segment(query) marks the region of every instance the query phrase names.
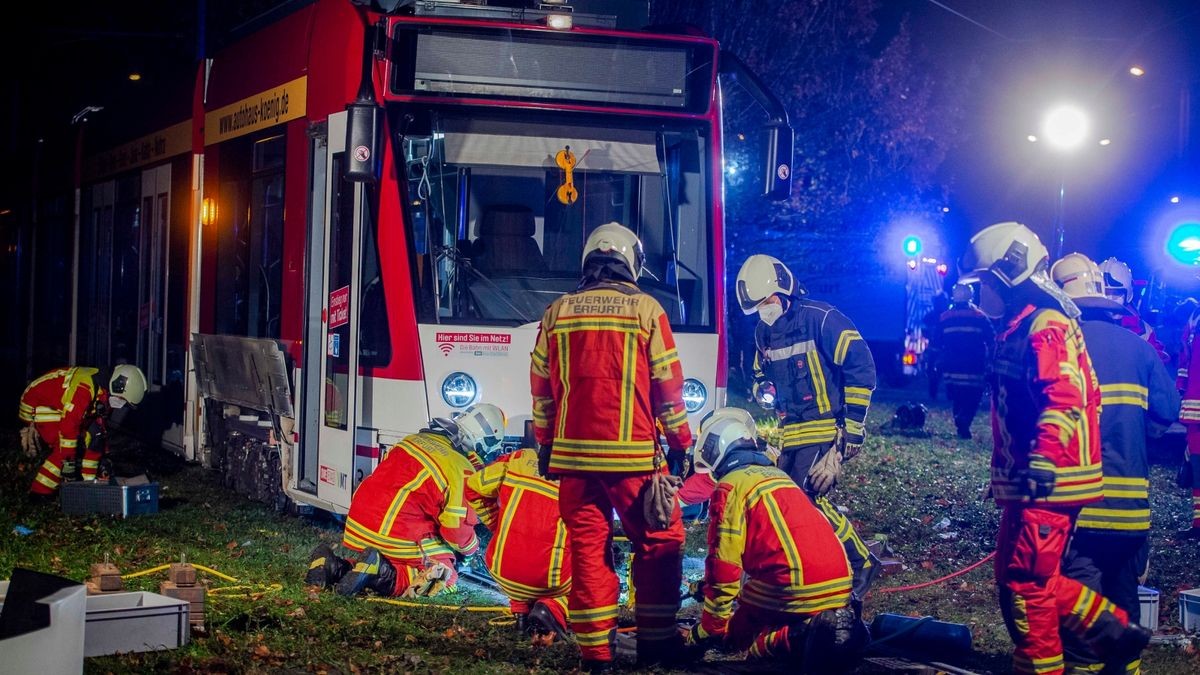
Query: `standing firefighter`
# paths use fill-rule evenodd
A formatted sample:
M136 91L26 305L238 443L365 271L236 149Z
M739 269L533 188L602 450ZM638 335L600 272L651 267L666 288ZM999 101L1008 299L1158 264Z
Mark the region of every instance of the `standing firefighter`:
M748 315L757 312L760 319L755 331L754 395L761 405L774 408L781 424L782 450L777 465L805 490L833 525L853 568L855 607L859 607L877 569L867 548L847 518L825 497L838 481L842 461L859 453L865 436L865 420L876 381L875 367L869 347L847 317L829 304L808 299L807 290L781 261L766 255L752 255L739 270L736 290L741 310Z
M954 419L958 438L971 439L970 426L978 410L985 386L985 377L995 339L991 321L972 303L973 293L971 286L959 283L952 288L952 305L941 315L934 332L934 339L939 347L938 368L945 383L948 397L952 401Z
M464 495L466 480L481 463L479 458L500 444L504 436L505 420L503 412L492 404L476 404L449 419L435 418L429 428L408 436L390 448L375 470L363 480L353 495L344 530L343 546L363 554L356 564L335 555L328 545L321 544L312 551L305 583L327 587L334 586L339 594L353 597L367 588L382 596L433 595L457 583L456 554L470 555L478 550L473 514L469 511Z
M654 489L666 483L666 462L680 462L692 439L682 398L683 377L668 319L659 303L636 287L644 261L641 244L634 232L615 222L594 229L583 249L583 275L578 289L555 300L544 313L531 362L533 417L543 475L560 475L560 510L567 528L573 570L568 615L587 670L607 670L611 663L617 623L618 583L611 557L612 518L615 511L633 548L632 578L637 591L636 615L638 660L645 664L677 657L676 613L679 603L683 531L678 503L671 491ZM655 418L662 426L670 452L662 458Z
M822 674L844 672L851 668L868 640L866 628L850 608L851 569L844 551L829 522L794 481L758 449L755 428L733 415L715 418L703 426L696 452L697 468L710 472L719 482L711 502L701 621L686 634L685 642L698 648L721 644L733 651L748 650L751 657L780 659L793 671Z
M1158 357L1165 364L1170 364L1170 357L1165 347L1151 326L1144 321L1133 304L1134 296L1134 285L1132 271L1128 265L1114 257L1110 257L1099 266L1103 277L1104 291L1107 297L1125 308L1125 312L1120 319L1120 324L1144 340L1153 347Z
M1178 538L1195 540L1200 539L1200 346L1196 340L1200 327L1200 310L1196 310L1190 317L1184 330L1177 375L1177 389L1182 395L1180 422L1186 427L1186 442L1187 450L1185 475L1190 479L1192 503L1192 519L1190 528L1177 533Z
M1149 469L1146 446L1147 433L1160 436L1176 419L1180 401L1173 382L1152 346L1119 325L1126 308L1104 296L1102 274L1095 262L1076 252L1056 262L1050 271L1053 278L1082 311L1081 327L1101 390L1100 434L1103 464L1103 500L1082 508L1063 565L1063 573L1102 594L1127 612L1132 622L1139 623L1138 578L1145 572L1148 560L1150 520ZM1099 661L1083 644L1066 639L1068 665L1086 673ZM1125 673L1138 673L1140 661L1134 660L1122 669Z
M490 573L508 597L520 632L564 636L566 628L567 595L571 585L571 563L566 541L566 530L559 511L559 485L539 476L537 451L532 449L522 449L499 458L470 477L467 482L466 500L493 534L485 554L485 560Z
M1108 663L1123 664L1133 660L1149 641L1150 632L1128 621L1127 613L1099 594L1061 573L1060 562L1080 509L1101 499L1103 482L1099 423L1100 389L1077 322L1077 306L1048 278L1048 252L1035 234L1021 223L1007 222L991 226L974 235L962 264L964 280L980 280L983 312L1003 321L993 368L993 451L991 490L1002 510L995 561L1002 613L1015 645L1014 670L1020 673L1063 673L1064 665L1060 626L1078 635Z
M135 406L141 402L147 388L144 373L135 365L123 364L115 367L105 389L97 383L104 381L97 368L71 367L50 371L29 384L22 395L19 406L19 418L30 424L22 433L22 443L30 457L40 454L38 437L49 446L50 452L31 484L30 492L35 495L46 496L54 494L61 482L65 462L78 463L80 476L85 480L95 479L103 450L104 423L112 409L122 408L126 403ZM82 461L76 457L81 440L84 444Z

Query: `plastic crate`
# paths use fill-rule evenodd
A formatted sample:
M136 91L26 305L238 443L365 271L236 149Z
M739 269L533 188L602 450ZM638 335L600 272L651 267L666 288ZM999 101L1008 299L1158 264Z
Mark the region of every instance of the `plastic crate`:
M190 637L189 602L150 592L131 592L88 596L84 635L84 656L89 657L125 652L142 652L177 648L188 643Z
M1160 599L1160 594L1158 590L1142 586L1138 586L1138 591L1140 606L1140 625L1154 632L1158 631L1159 623Z
M1179 602L1180 622L1185 632L1192 633L1200 632L1200 588L1180 591L1178 600Z
M104 514L124 517L158 512L158 483L148 483L140 485L121 485L91 481L70 481L63 484L60 489L61 506L64 512L70 515Z

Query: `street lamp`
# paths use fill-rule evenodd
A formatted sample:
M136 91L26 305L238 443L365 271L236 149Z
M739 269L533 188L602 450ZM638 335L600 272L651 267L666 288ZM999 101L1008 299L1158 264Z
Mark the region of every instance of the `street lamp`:
M1091 132L1091 124L1087 114L1079 107L1069 104L1060 104L1050 109L1043 117L1040 136L1030 135L1026 138L1031 142L1037 142L1044 139L1050 147L1064 154L1079 150L1087 141ZM1055 257L1061 257L1065 238L1064 211L1065 187L1065 168L1060 162L1058 166L1059 176L1059 186L1055 217ZM1111 142L1108 138L1100 140L1101 145L1106 146Z

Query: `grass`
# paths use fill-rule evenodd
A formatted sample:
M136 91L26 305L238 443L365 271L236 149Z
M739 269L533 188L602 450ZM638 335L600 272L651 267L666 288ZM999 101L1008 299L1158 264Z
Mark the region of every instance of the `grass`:
M15 434L0 435L0 579L18 565L83 580L90 564L108 556L126 573L178 560L181 556L239 579L262 597L209 596L207 633L194 635L187 647L171 651L87 659L88 672L280 672L538 673L571 672L577 663L573 644L535 647L513 638L511 627L496 624L495 615L352 600L305 587L302 582L308 552L318 541L339 542L341 532L333 521L282 516L224 490L215 475L199 467L179 465L162 456L151 458L150 469L161 486L161 513L124 520L68 517L53 507L28 505L23 496L34 466L19 457ZM917 392L882 392L869 420L870 435L864 453L847 464L843 481L834 494L865 538L881 535L904 562L903 569L879 578L867 605L868 616L882 612L934 617L970 626L976 652L965 665L981 672L1007 673L1011 647L999 616L990 563L944 584L912 592L888 593L885 589L935 579L983 558L992 550L997 518L994 504L985 501L989 448L981 441L958 441L944 406L931 406L927 438L892 437L879 432L898 404ZM1161 628L1178 633L1176 590L1197 585L1200 544L1171 541L1172 532L1187 525L1189 499L1172 484L1173 467L1155 466L1152 481L1155 524L1151 576L1147 584L1162 591ZM1145 656L1146 671L1157 673L1200 673L1200 660L1189 642L1180 647L1152 647ZM689 525L688 553L702 556L704 525ZM157 591L162 574L129 579L128 589ZM487 595L461 593L437 599L445 604L478 602ZM983 413L976 419L976 436L989 438ZM26 537L12 533L18 523L35 531ZM230 584L206 577L212 588ZM699 608L688 602L684 613L695 614Z

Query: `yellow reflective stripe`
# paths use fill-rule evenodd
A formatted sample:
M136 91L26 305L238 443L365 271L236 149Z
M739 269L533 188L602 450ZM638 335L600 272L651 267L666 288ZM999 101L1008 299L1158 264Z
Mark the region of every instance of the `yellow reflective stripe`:
M1149 391L1147 387L1134 383L1112 383L1108 384L1103 384L1099 387L1102 393L1121 393L1144 397L1148 396Z
M98 460L83 459L81 463L82 468L86 469L89 468L97 468L99 464Z
M633 431L633 411L635 402L634 389L635 380L637 376L636 353L637 340L630 334L624 335L623 378L619 404L619 439L626 442L631 440Z
M531 357L540 367L545 368L548 363L548 356L540 351L539 349L535 348L531 353Z
M582 646L593 647L608 644L610 640L611 629L603 629L603 630L591 632L575 632L576 642ZM571 618L572 623L576 622L575 618ZM613 618L615 621L615 614Z
M407 483L396 492L382 520L380 527L381 532L390 532L404 504L413 491L423 484L430 476L427 468L420 471Z
M789 576L792 586L801 586L803 582L803 564L777 503L769 493L762 496L761 502L766 508L770 522L778 540L778 545L783 551L789 563Z
M61 477L61 468L48 460L41 465L40 469L57 477Z
M556 438L553 442L554 451L562 450L591 451L602 450L616 452L634 452L648 449L654 451L654 440L646 440L614 441L608 440L591 440Z
M770 478L756 485L748 494L745 501L747 508L751 508L757 505L758 501L775 490L796 487L796 483L789 478Z
M570 609L569 614L570 622L575 623L594 622L612 618L616 618L618 611L618 606L614 604L600 607L584 609Z
M841 366L844 362L846 356L851 342L855 340L861 340L861 336L858 331L852 330L845 330L840 335L835 349L834 358L835 365Z
M549 574L549 584L552 588L558 586L561 582L563 562L563 554L566 549L566 528L560 517L557 522L555 539L552 549L551 560ZM570 581L566 582L569 588Z
M60 437L60 448L66 449L71 448L75 448L78 446L78 442L76 439L72 439L64 437Z
M1148 478L1136 477L1112 476L1104 476L1104 481L1105 485L1114 485L1127 486L1144 487L1148 488L1149 484Z
M51 489L57 488L59 481L39 473L35 477L35 481Z
M555 449L550 466L555 469L576 470L574 469L604 472L618 472L641 473L654 471L654 456L652 452L640 457L601 458L592 456L577 457L562 455Z
M564 436L567 417L567 410L570 394L570 371L568 355L569 341L565 334L556 335L560 384L562 388L562 393L559 401L558 420L556 436ZM558 455L557 451L553 455Z
M600 331L648 335L648 331L644 330L635 317L632 323L622 323L611 320L568 321L562 319L558 320L550 332L556 336L565 335L569 333L585 331L587 332Z
M1130 405L1144 409L1148 409L1148 403L1147 399L1133 396L1121 395L1116 395L1102 394L1101 399L1102 406L1121 405Z
M865 425L861 422L851 419L845 419L845 425L846 431L851 434L862 435L865 429Z
M679 360L678 354L676 348L671 348L651 359L650 364L651 368L658 368L660 365L672 363Z
M859 396L846 393L844 397L846 405L857 405L865 407L869 407L871 400L870 396Z
M558 489L556 485L535 477L518 475L514 473L508 473L506 482L508 485L513 486L515 490L530 490L552 499L557 499L558 495ZM508 507L507 508L512 509L515 507Z
M831 410L831 406L826 386L826 380L817 351L810 351L806 355L810 371L810 375L812 379L815 398L818 410L822 414L827 413Z

